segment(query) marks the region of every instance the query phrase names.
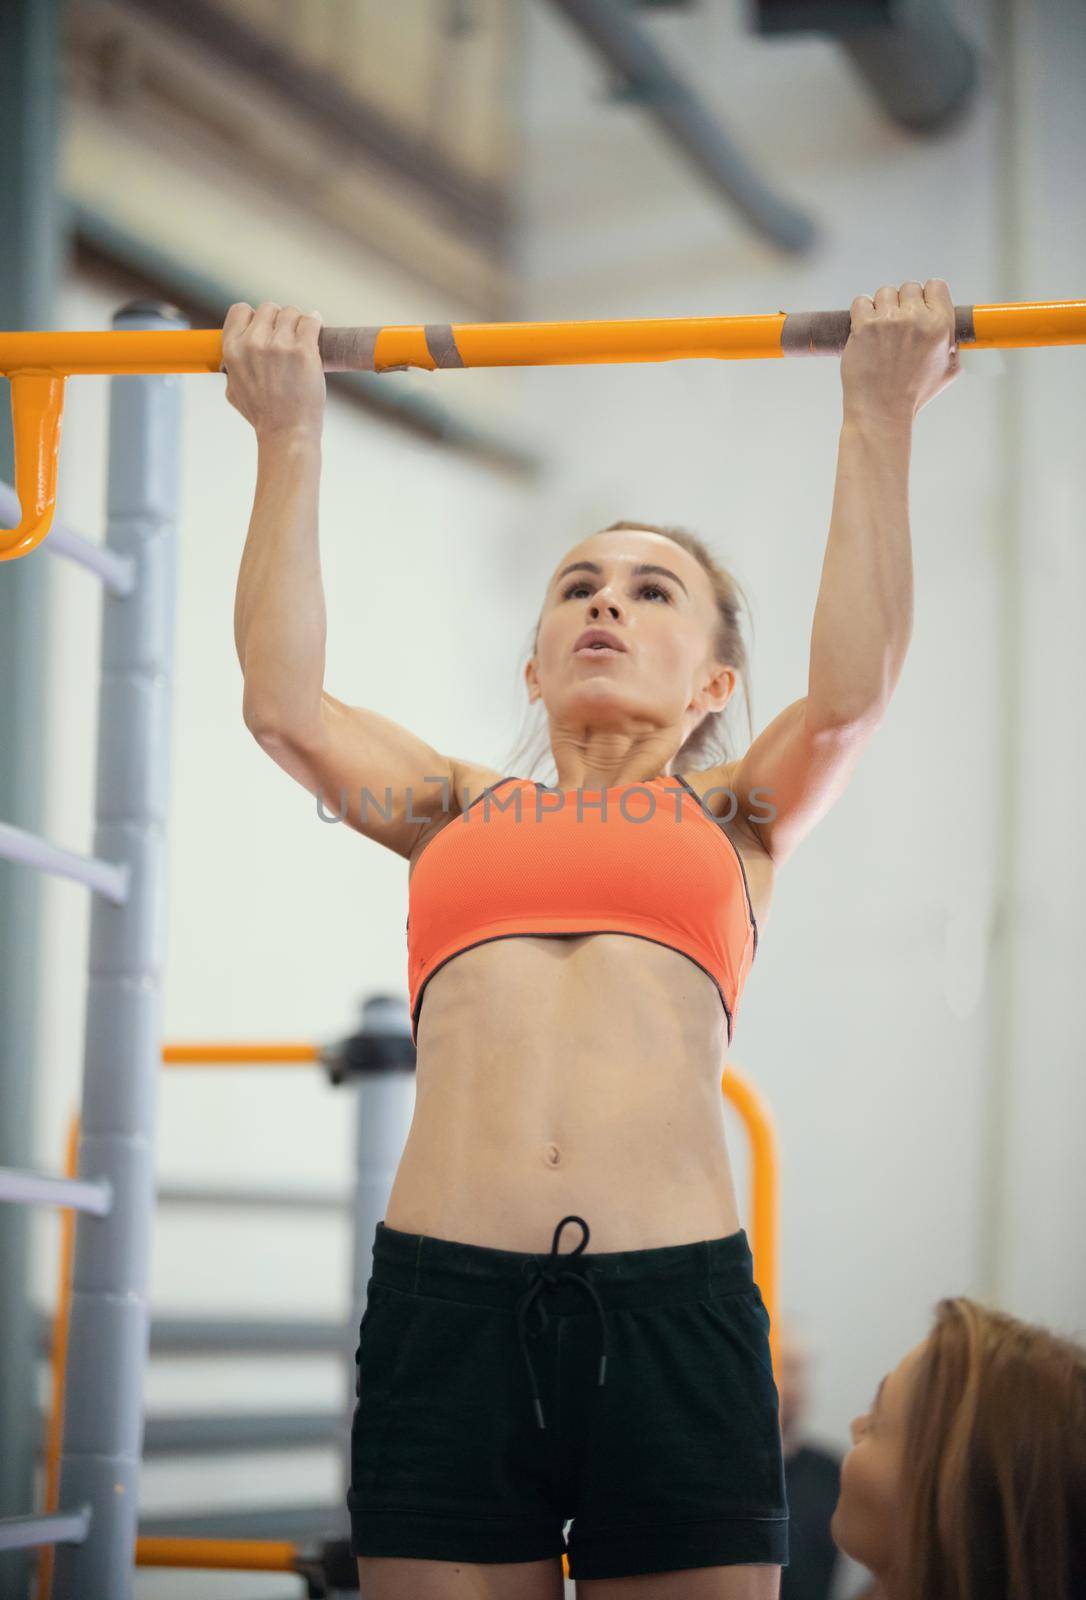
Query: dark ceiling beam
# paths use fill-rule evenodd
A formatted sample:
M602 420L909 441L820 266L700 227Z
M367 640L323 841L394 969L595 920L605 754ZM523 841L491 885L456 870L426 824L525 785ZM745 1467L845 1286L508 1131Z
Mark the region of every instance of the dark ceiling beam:
M67 210L72 265L86 270L105 269L128 280L127 287L132 294L151 294L183 310L193 327L221 327L230 305L256 293L252 284L229 286L206 276L149 241L119 227L113 220L77 202L69 202ZM397 375L357 372L331 372L326 375L327 390L345 397L385 422L529 482L544 466L539 455L512 434L473 424L463 419L449 406L396 383Z
M618 77L626 97L639 102L714 189L767 241L788 254L804 254L812 248L819 236L810 216L772 191L724 131L718 119L670 65L650 37L617 0L550 0L550 4L565 16L595 48Z

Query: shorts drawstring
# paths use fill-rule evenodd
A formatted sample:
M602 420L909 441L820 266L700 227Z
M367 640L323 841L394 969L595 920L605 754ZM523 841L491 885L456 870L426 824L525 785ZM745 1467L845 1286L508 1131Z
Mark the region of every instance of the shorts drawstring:
M607 1354L607 1329L604 1311L597 1290L589 1280L593 1269L588 1267L585 1274L555 1270L555 1263L560 1260L559 1243L561 1232L567 1222L578 1222L584 1231L584 1238L569 1255L579 1255L586 1247L591 1235L587 1224L580 1216L572 1215L562 1219L556 1227L547 1265L542 1265L534 1255L525 1265L525 1271L536 1275L533 1283L517 1303L516 1310L519 1341L531 1384L534 1408L539 1428L545 1428L545 1424L538 1386L527 1348L525 1324L528 1313L535 1305L541 1314L541 1322L532 1337L538 1337L547 1329L549 1321L544 1303L537 1298L543 1289L556 1290L560 1282L568 1281L586 1290L594 1301L601 1325L602 1341L598 1386L605 1385Z

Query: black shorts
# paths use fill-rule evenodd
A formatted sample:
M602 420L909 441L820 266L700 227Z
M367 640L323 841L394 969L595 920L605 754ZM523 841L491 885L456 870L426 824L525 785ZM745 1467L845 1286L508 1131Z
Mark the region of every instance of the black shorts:
M379 1221L357 1355L357 1402L351 1431L350 1544L353 1554L496 1563L544 1560L567 1552L564 1530L572 1519L568 1552L570 1577L604 1578L740 1563L788 1564L788 1518L776 1388L769 1349L769 1317L756 1284L746 1231L711 1240L635 1251L583 1254L588 1231L576 1217L557 1226L550 1256L513 1252L394 1230ZM579 1239L575 1251L557 1254L565 1226Z

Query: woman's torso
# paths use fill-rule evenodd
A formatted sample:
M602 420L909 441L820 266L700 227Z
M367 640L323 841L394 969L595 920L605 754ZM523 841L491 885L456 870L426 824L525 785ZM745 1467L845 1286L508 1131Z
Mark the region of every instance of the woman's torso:
M385 1213L388 1227L507 1250L547 1251L558 1219L573 1211L590 1223L592 1252L642 1249L724 1236L741 1227L725 1136L721 1082L727 1054L720 996L710 976L677 950L621 933L553 937L520 936L491 940L457 956L430 978L419 1028L414 1116ZM749 827L736 820L721 824L743 861L755 920L762 928L772 892L772 862ZM452 809L423 829L410 857L409 878L434 836L460 814ZM472 797L502 777L488 769L471 768L466 779ZM720 776L683 773L699 797ZM719 816L728 798L718 787L705 806Z

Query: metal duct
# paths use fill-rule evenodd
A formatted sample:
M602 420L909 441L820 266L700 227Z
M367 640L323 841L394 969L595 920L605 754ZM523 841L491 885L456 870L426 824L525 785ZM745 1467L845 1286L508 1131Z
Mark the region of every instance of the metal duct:
M753 18L756 32L766 36L815 31L837 39L885 112L896 124L918 133L939 133L958 120L970 105L979 81L977 52L945 13L943 0L754 0Z

